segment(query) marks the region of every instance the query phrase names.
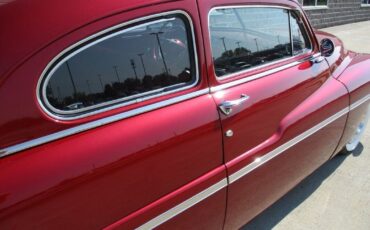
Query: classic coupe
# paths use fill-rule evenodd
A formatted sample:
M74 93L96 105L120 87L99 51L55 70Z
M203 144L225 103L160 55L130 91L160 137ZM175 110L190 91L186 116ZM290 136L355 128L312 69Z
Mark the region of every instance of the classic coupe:
M93 1L83 0L68 1L14 0L0 3L0 211L0 229L237 229L247 223L339 152L353 151L358 145L369 115L370 87L370 55L354 53L346 49L338 38L312 28L300 5L294 0L118 0Z

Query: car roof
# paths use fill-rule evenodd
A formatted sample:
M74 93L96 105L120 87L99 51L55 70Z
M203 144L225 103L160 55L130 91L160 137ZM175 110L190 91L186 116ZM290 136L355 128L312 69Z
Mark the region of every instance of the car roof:
M49 1L35 0L31 1L25 0L6 0L0 2L0 26L1 30L0 39L0 83L4 76L10 72L17 66L36 52L62 36L96 20L122 12L148 5L152 5L164 2L170 2L167 0L113 0L97 1L85 0L76 0L72 1L58 0Z
M31 56L48 45L65 35L78 29L85 25L106 17L116 14L145 6L159 4L163 2L176 1L187 1L185 0L115 0L95 1L92 4L91 0L76 0L72 1L58 0L49 1L35 0L31 1L27 0L4 0L0 2L0 26L1 30L0 39L0 84L5 77ZM295 0L285 0L286 2L298 2ZM280 0L280 2L284 2L284 0ZM265 0L269 2L272 0Z

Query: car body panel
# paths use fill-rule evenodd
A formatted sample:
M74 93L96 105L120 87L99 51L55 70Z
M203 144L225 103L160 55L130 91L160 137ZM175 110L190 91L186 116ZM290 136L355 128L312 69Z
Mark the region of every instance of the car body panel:
M88 21L84 20L84 26L80 28L70 31L70 27L74 26L71 22L63 20L62 16L64 13L59 16L57 21L61 26L59 33L64 32L63 36L59 38L45 47L42 45L38 46L38 52L34 52L32 57L23 62L21 66L15 61L8 64L6 68L15 68L11 73L11 78L6 74L0 74L0 98L13 98L10 100L3 100L1 106L8 109L0 113L0 130L4 130L0 133L0 149L10 146L77 126L82 124L128 111L168 99L169 99L203 89L208 86L207 82L207 78L203 77L196 87L190 89L144 101L138 105L122 106L118 108L84 118L77 119L72 121L64 121L48 116L43 110L38 102L36 92L39 79L44 70L54 57L64 50L87 37L116 25L141 18L161 13L181 10L190 15L194 29L195 39L199 70L199 76L206 76L206 72L204 58L204 53L202 47L203 41L198 18L196 2L193 0L185 1L172 1L151 5L126 12L117 13L109 17L103 17L99 20L96 19ZM19 7L16 1L0 7L13 12L13 7L23 8L28 5L19 0ZM50 22L46 21L44 23L46 27L39 31L39 37L49 31ZM29 19L29 15L26 14L16 20L20 23L26 23ZM109 7L115 7L107 3L106 15L113 10ZM128 1L132 4L143 4L143 1ZM36 4L32 7L42 7L35 12L42 11L44 8L40 5ZM5 18L2 22L10 24L9 18ZM19 44L24 44L24 42L19 41L17 36L13 35ZM44 35L48 41L55 40ZM18 92L22 92L23 97L18 96ZM73 10L79 12L80 7ZM58 8L51 8L56 12ZM18 50L24 50L20 46ZM44 16L40 13L39 17ZM22 56L18 53L17 57ZM88 5L92 3L83 3ZM35 38L36 42L40 40ZM124 3L122 7L126 7Z
M209 185L220 181L224 181L217 193L210 197L211 202L203 196L201 204L213 206L213 218L209 218L209 223L223 223L226 198L226 176L223 164L222 143L218 113L208 89L202 45L203 41L199 23L196 2L192 0L182 1L109 1L100 4L81 1L60 8L58 2L36 2L27 9L27 3L20 0L0 6L1 15L5 16L17 9L21 12L28 10L38 17L31 18L28 23L35 23L34 31L29 35L30 43L20 43L16 32L12 33L10 27L3 27L15 41L19 43L19 53L13 53L0 69L15 69L0 76L0 98L11 98L11 100L1 100L1 106L6 109L0 115L0 154L4 157L0 161L0 224L5 228L25 228L24 223L29 223L26 228L51 229L63 228L67 226L81 229L102 228L107 227L123 219L128 221L124 226L133 224L138 227L150 218L160 215L163 210L182 202ZM178 11L186 12L192 20L200 79L197 85L192 88L138 103L130 106L120 107L90 117L68 121L62 121L49 116L41 109L36 96L38 81L45 68L52 59L68 47L91 35L121 23L159 13ZM16 22L11 26L24 32L28 31L23 24L32 16L28 13L18 15ZM131 220L136 211L144 209L149 210L147 216L142 215ZM53 21L38 21L54 11ZM187 217L186 212L176 218L176 223L184 222ZM81 14L81 8L89 4L93 9ZM204 210L203 206L199 208L194 207L194 214ZM2 55L14 48L12 42ZM7 23L12 17L1 21ZM54 23L58 25L49 32ZM0 38L9 41L9 36ZM70 17L65 20L66 11ZM169 194L174 194L169 198L165 196Z
M0 193L2 197L0 204L0 224L7 228L17 227L17 223L31 222L32 218L43 220L27 227L41 228L45 226L59 226L63 224L80 228L104 227L157 200L163 196L185 185L222 165L223 159L217 112L211 97L204 95L186 102L164 108L140 115L40 146L0 160L0 180L1 184ZM215 180L211 176L202 180L211 180L202 183L210 183ZM225 202L226 197L219 195L221 203ZM48 215L49 210L53 210L53 216ZM220 212L218 218L222 218L224 212ZM222 170L218 170L218 175L223 175ZM65 203L74 204L65 207ZM198 113L205 114L199 118ZM208 143L214 143L211 147Z
M346 87L350 95L350 110L344 134L338 146L337 152L343 149L345 145L349 142L351 138L354 134L360 122L364 120L366 114L370 107L370 55L366 54L359 54L354 57L349 66L343 72L338 78L339 81L343 83Z
M326 119L348 107L348 98L345 88L338 82L334 79L330 78L323 86L294 109L281 121L280 126L267 140L254 148L242 154L234 160L226 164L228 169L229 177L233 177L249 165L253 164L256 160L272 153L283 146L286 150L278 153L278 155L255 168L246 174L236 177L235 182L229 186L228 201L228 212L226 225L226 229L234 229L241 226L269 206L330 158L338 143L343 131L347 117L345 112L338 118L331 123L321 128L311 135L304 133L309 130ZM304 139L297 141L294 144L284 145L302 134L304 134ZM323 95L327 96L323 101Z
M370 84L370 55L366 54L360 54L347 50L340 39L329 33L316 30L315 34L320 42L324 38L328 38L333 41L335 48L334 54L326 58L333 76L341 82L347 89L349 94L351 111L349 113L345 130L337 149L335 153L340 152L349 141L355 132L359 123L363 120L368 108L368 103L365 102L369 100ZM355 105L362 101L364 102L358 107Z
M0 38L2 61L0 67L0 106L5 109L0 113L0 224L4 229L63 229L67 228L90 229L152 229L236 229L252 219L334 155L348 142L368 107L370 87L370 55L362 55L346 50L339 39L329 34L313 30L297 1L277 0L201 0L178 0L122 1L112 0L101 2L79 0L70 3L58 0L50 2L18 0L0 4L0 22L3 34ZM43 72L48 69L48 64L61 53L75 44L110 28L165 12L180 12L189 16L194 32L199 81L194 87L126 106L120 106L86 117L66 121L49 116L41 107L37 97L37 87ZM208 26L208 13L214 7L239 5L287 8L301 12L313 46L310 52L224 78L216 78L214 71ZM228 116L223 115L217 107L224 101L238 99L244 93L250 98ZM335 44L335 53L322 62L315 63L316 58L320 57L319 42L324 38L330 38ZM235 131L231 138L225 135L228 129Z
M284 67L284 61L254 70L241 72L234 77L226 78L217 78L214 73L213 60L208 58L209 80L216 104L220 105L226 101L238 100L243 94L250 97L247 101L232 108L231 114L227 115L220 112L222 127L224 134L224 152L229 181L228 200L225 229L236 229L240 227L274 202L330 158L336 148L344 129L347 117L349 99L346 88L339 82L332 77L326 62L316 63L309 58L314 59L319 49L314 34L310 33L310 27L306 25L313 47L312 52L288 59L288 63L296 63L295 65ZM337 112L341 114L332 123L316 130L314 135L291 146L287 147L283 146L332 116L336 116ZM216 1L206 1L201 7L203 31L209 29L205 12L221 4ZM237 1L229 1L225 6L257 6L270 7L266 2L260 3L248 1L243 4ZM293 3L289 5L276 5L276 7L282 7L294 10L301 10ZM279 155L270 159L268 155L272 154L281 147L289 149L279 152ZM207 56L212 58L210 45L206 43L205 47ZM230 130L234 133L230 138L225 133ZM280 67L279 71L269 72ZM310 147L314 142L315 148ZM266 159L266 162L257 163ZM250 78L252 80L240 80ZM268 73L265 77L264 72Z

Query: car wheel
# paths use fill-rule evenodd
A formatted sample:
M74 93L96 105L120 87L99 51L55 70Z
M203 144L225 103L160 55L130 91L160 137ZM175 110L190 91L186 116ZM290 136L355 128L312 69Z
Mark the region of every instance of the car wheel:
M343 150L342 153L350 153L356 149L360 142L365 132L367 123L368 123L370 116L370 105L369 108L365 117L358 125L354 134L350 140L346 145Z

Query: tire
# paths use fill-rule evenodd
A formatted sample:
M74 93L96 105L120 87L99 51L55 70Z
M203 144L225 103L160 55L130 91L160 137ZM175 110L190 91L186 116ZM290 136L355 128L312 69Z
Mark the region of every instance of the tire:
M367 124L370 118L370 104L369 107L365 117L357 126L355 133L354 133L349 142L348 142L340 153L343 154L349 154L353 152L359 145L362 138L365 132Z

